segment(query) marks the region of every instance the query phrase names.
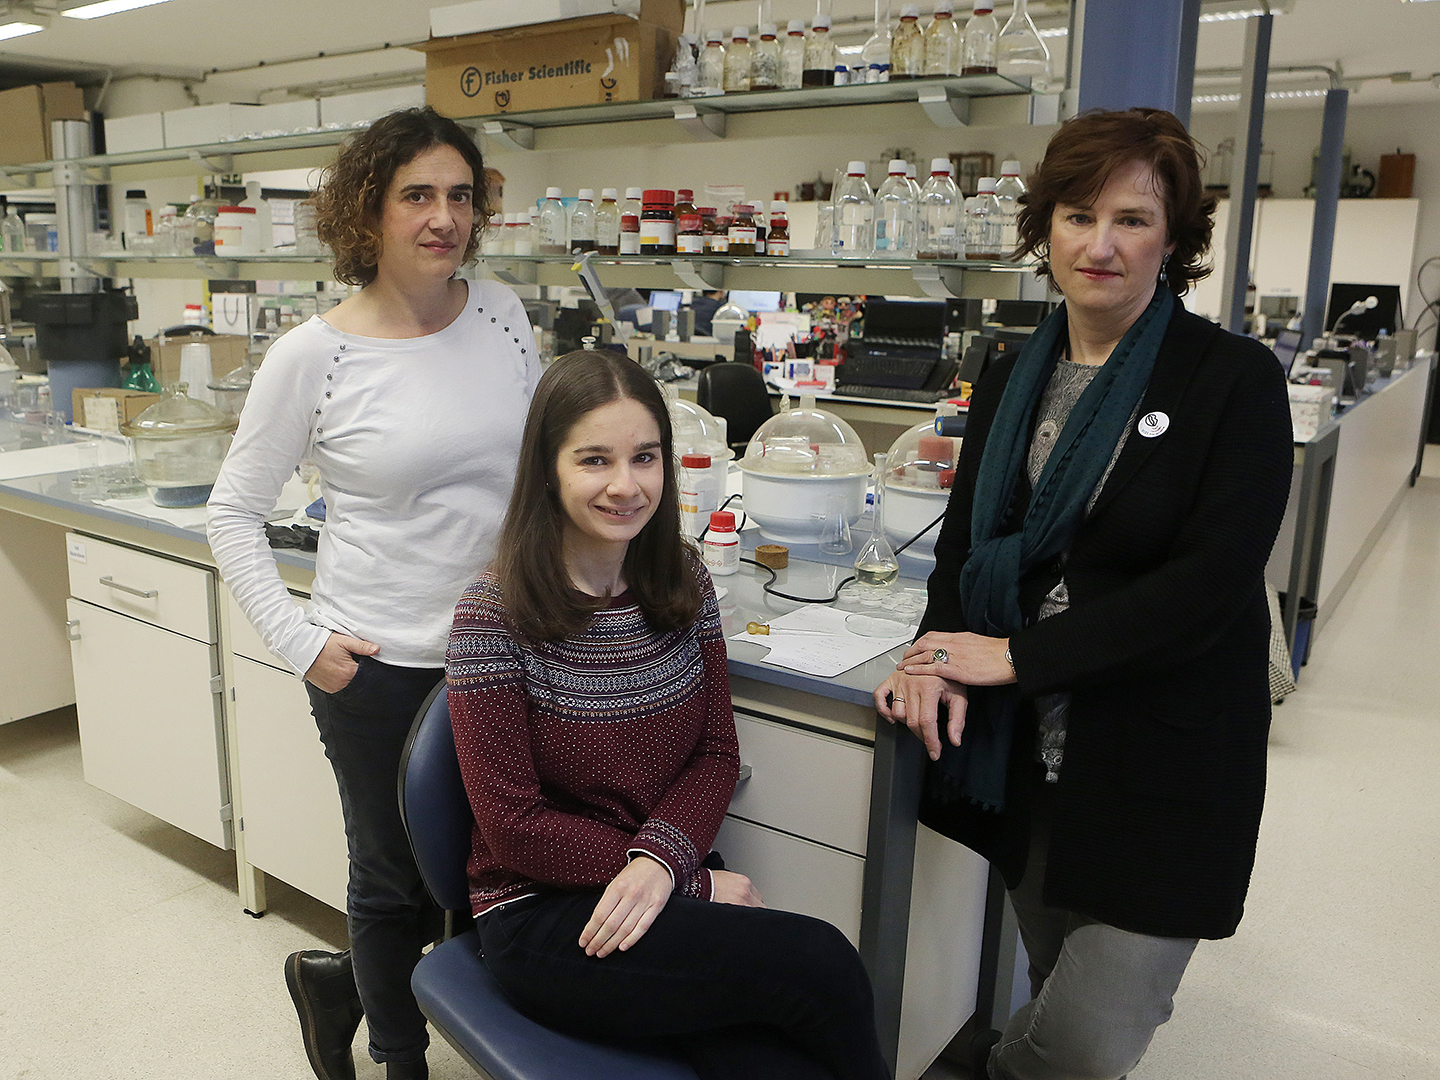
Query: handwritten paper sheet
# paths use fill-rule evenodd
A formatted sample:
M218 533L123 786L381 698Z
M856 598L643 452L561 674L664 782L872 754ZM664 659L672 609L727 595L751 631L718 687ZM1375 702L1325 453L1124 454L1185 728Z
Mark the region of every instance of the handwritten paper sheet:
M810 606L770 620L772 633L768 636L754 635L741 631L730 639L769 647L770 651L760 662L819 677L833 677L912 640L915 627L894 623L896 630L893 635L880 637L857 634L851 631L863 619L871 632L886 630L885 621L866 615L856 615L826 607ZM784 630L819 630L825 633L785 633Z

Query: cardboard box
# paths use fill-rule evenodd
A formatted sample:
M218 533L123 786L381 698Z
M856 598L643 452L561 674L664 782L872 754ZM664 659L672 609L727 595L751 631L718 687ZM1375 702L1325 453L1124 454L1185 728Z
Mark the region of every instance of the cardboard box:
M248 353L249 341L244 335L191 335L183 337L169 337L162 348L156 339L151 339L148 343L150 347L152 370L160 383L167 386L179 382L181 347L192 342L200 342L210 346L211 356L212 378L218 378L228 374L243 363Z
M72 82L51 82L0 91L0 165L23 164L52 160L54 156L51 144L51 122L57 120L84 120L86 115L81 90Z
M220 103L170 111L163 112L166 147L183 147L227 141L255 128L254 113L261 107L253 104Z
M151 405L160 400L161 395L143 391L115 388L73 388L72 393L72 406L75 423L94 430L109 431L118 431L118 425L131 422Z
M426 102L424 86L409 86L325 97L319 100L320 122L322 127L338 126L347 127L366 125L383 116L402 109L423 107Z
M426 53L426 91L428 103L444 116L465 117L610 102L649 100L661 97L664 73L669 69L683 22L682 0L644 0L641 21L621 15L601 15L459 37L433 39L415 48Z
M116 154L151 150L165 148L163 114L158 112L117 118L105 117L104 128L106 153Z

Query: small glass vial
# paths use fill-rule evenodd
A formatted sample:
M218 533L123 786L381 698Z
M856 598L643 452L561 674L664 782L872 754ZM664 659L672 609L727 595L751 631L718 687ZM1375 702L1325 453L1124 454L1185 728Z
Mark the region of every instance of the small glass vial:
M932 21L924 33L924 75L929 76L959 75L961 68L962 36L954 21L952 0L937 0Z
M704 536L702 549L705 566L712 577L732 575L738 572L740 561L740 544L733 512L718 510L711 513L709 527Z
M999 31L999 24L993 13L993 0L974 0L971 18L967 21L964 32L964 53L961 75L995 74L996 70L996 42Z
M595 222L596 253L603 255L615 255L619 253L620 211L617 201L617 188L603 188L602 193L602 201L596 209Z
M676 255L676 228L674 204L674 191L666 189L646 189L642 195L643 208L640 220L640 255Z
M700 209L702 217L702 228L704 235L707 254L727 254L729 250L728 241L728 231L718 224L718 212L716 208L706 207Z
M813 23L813 28L806 44L802 77L802 86L826 86L834 84L835 55L834 44L829 35L830 19L829 15L817 15Z
M919 78L924 73L924 39L918 24L919 9L917 4L909 3L903 5L900 21L891 43L891 64L890 81Z
M701 255L705 253L705 238L703 232L703 219L698 212L677 214L677 224L676 247L677 254Z
M561 200L563 191L558 187L549 187L546 191L546 200L540 209L540 240L539 249L541 254L568 254L568 223L565 208Z
M718 30L712 30L707 33L705 48L701 51L700 64L700 86L711 94L723 93L726 61L726 50L723 43L723 34Z
M772 201L770 205L771 220L766 240L766 254L771 257L787 257L790 251L788 219L786 215L787 205L784 201Z
M726 52L724 72L724 89L727 93L748 91L750 87L750 68L753 51L749 42L748 28L743 26L735 26L732 31L731 43Z
M802 86L806 43L804 21L799 19L789 20L785 39L781 46L780 71L780 86L785 89L798 89Z
M578 200L571 212L569 221L570 233L570 249L572 253L582 253L594 250L596 246L596 210L593 203L594 189L583 188L578 191Z
M760 40L754 47L751 61L749 82L751 90L771 90L778 89L780 85L780 48L777 38L775 25L766 23L760 26Z
M735 217L728 230L729 252L732 256L748 257L755 255L756 233L755 221L750 205L746 203L737 203L735 207Z

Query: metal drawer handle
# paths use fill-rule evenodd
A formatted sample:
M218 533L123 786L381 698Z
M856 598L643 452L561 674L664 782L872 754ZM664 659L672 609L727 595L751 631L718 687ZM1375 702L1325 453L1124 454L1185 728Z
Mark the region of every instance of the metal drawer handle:
M739 767L739 771L737 781L737 785L749 780L752 776L753 771L751 765L742 763Z
M107 575L99 579L100 584L125 593L145 599L153 599L158 597L158 590L153 589L147 590L142 590L117 582L111 577Z
M67 620L66 624L66 636L69 641L77 641L81 639L80 630L80 622L77 620Z

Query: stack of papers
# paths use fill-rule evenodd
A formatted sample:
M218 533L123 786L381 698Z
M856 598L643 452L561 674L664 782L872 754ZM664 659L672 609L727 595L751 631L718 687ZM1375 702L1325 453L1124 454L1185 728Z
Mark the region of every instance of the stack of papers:
M877 632L885 633L887 621L866 615L857 615L826 607L810 606L770 620L770 635L753 635L743 631L730 638L768 647L770 651L760 662L819 677L832 677L912 641L916 627L894 622L895 634L887 636L869 636ZM867 636L852 632L858 625L857 620L864 620ZM786 630L824 631L822 633L785 633Z

